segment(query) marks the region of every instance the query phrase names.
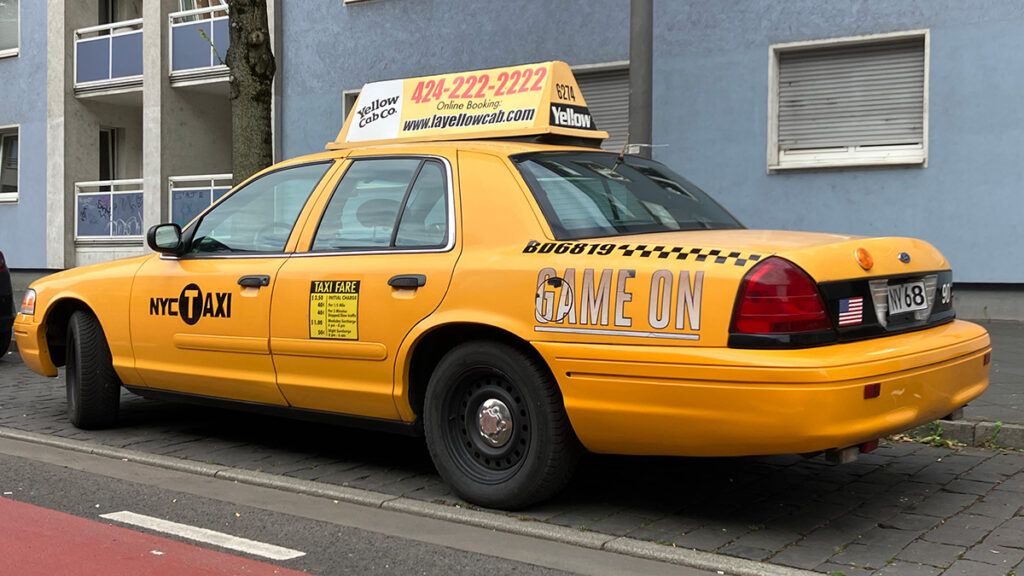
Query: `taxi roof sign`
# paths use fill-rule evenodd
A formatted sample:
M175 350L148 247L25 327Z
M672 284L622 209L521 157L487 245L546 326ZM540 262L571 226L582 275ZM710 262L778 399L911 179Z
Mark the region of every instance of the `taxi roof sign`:
M570 68L564 61L550 61L508 67L369 83L364 86L335 142L328 144L328 149L397 142L501 138L549 134L597 140L608 139L608 132L598 130Z

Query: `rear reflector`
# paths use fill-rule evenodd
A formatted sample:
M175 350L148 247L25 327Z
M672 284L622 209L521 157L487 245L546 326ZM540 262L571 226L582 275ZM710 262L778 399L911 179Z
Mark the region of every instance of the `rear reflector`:
M983 364L984 366L988 366L991 362L992 354L991 352L988 352L984 354L983 360Z
M872 383L864 386L864 399L870 399L880 397L881 383Z

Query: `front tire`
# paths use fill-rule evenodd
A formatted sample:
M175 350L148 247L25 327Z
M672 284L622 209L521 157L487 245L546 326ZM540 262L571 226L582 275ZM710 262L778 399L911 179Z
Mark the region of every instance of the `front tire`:
M522 508L548 498L564 487L571 477L582 451L564 409L561 394L547 366L537 359L511 346L494 342L473 342L456 347L444 356L432 374L426 393L424 412L424 426L428 448L438 472L459 496L472 503L488 507L510 509Z
M116 424L119 405L121 382L113 368L110 350L100 323L94 315L86 311L75 311L70 318L67 332L65 377L66 383L68 416L73 425L82 429L97 429L111 427Z

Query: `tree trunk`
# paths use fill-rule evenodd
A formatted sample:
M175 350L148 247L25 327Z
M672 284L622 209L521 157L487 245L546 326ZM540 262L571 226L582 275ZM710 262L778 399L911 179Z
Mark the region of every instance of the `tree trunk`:
M230 44L225 61L230 71L230 96L232 108L232 142L233 184L237 185L250 176L273 163L272 116L272 85L276 69L275 59L271 48L266 0L228 0L229 12Z

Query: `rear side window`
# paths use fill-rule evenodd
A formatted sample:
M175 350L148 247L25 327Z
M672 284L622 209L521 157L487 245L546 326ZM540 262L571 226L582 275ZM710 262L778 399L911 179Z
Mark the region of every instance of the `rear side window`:
M323 215L311 247L311 251L377 250L431 248L446 246L449 235L447 181L445 168L439 161L419 158L355 159L339 183Z
M615 154L595 152L547 152L518 155L512 158L534 195L555 237L560 240L686 230L743 228L741 224L709 196L690 182L659 163L635 157L626 157L620 161Z

